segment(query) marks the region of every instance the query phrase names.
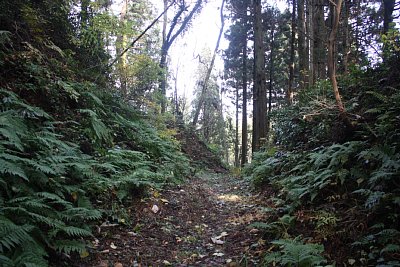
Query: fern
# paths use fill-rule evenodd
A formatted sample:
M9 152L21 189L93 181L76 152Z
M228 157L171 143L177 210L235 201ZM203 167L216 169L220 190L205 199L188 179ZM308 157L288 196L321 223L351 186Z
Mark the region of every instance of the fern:
M278 246L280 251L268 254L264 257L265 266L270 266L270 264L278 264L282 266L291 266L293 265L301 267L312 266L319 266L322 264L327 262L325 258L321 255L324 251L324 247L319 244L306 244L300 241L297 237L296 239L283 239L272 241L271 243Z
M4 175L11 175L16 176L25 180L25 181L29 181L28 177L25 172L21 167L16 164L9 161L6 161L0 158L0 173Z
M1 216L0 219L0 252L3 253L7 250L9 250L25 243L25 242L34 243L34 241L30 234L34 227L31 225L26 224L20 226L15 224L11 221L6 218Z
M110 142L111 140L110 131L104 123L99 119L97 114L95 111L88 109L80 109L81 114L88 114L90 119L90 125L89 132L90 136L92 136L96 139L100 141Z
M387 244L382 250L381 248L380 254L388 253L392 253L399 252L400 250L400 245L396 244Z
M54 245L55 250L69 254L72 252L76 252L80 253L85 251L86 249L86 247L84 243L80 241L74 240L57 240Z

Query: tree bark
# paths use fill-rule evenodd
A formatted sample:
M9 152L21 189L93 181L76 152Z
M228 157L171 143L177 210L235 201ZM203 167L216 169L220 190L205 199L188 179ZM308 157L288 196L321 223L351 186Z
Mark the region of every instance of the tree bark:
M390 25L393 21L393 13L395 6L395 0L383 0L384 17L383 26L383 34L385 34L389 31Z
M337 83L336 74L335 54L336 52L336 36L339 24L340 13L343 0L335 0L333 5L332 20L332 28L328 40L328 71L335 97L338 108L340 114L345 114L345 110L341 98Z
M314 33L313 28L314 18L313 20L314 14L313 9L315 0L307 0L307 10L308 14L307 19L307 31L309 35L308 45L309 45L308 53L310 54L308 55L309 61L309 84L313 85L315 84L314 57L313 58L314 52Z
M266 133L268 139L270 127L270 122L272 107L272 93L273 89L274 73L274 60L275 44L274 40L275 30L275 24L273 21L270 36L271 43L270 48L270 53L269 72L270 76L269 79L269 83L268 102L268 116L267 118Z
M207 85L211 75L212 70L214 66L216 55L218 51L222 35L224 28L224 21L223 12L225 1L226 0L222 0L221 8L220 9L220 13L221 25L217 41L211 62L207 70L206 76L203 83L200 97L198 105L195 111L195 114L192 123L193 126L196 126L197 123L199 118L201 108L203 105L207 89Z
M119 21L120 21L120 25L123 28L122 33L119 34L116 41L117 41L117 51L116 49L117 54L121 54L122 52L123 47L126 47L127 43L127 37L125 33L127 9L128 9L128 0L124 0L123 2ZM120 86L121 93L124 98L127 98L127 60L126 53L125 53L119 58L118 63L118 67Z
M236 85L235 94L235 139L234 154L235 160L234 165L237 169L238 168L240 164L239 163L239 87L240 86Z
M350 28L349 24L350 8L350 0L345 0L344 3L344 28L343 47L343 71L344 73L348 73L349 58L350 50Z
M296 27L296 0L293 0L292 6L291 23L291 29L290 50L290 55L289 70L289 74L288 87L286 95L287 102L290 106L291 105L293 101L293 87L294 81L295 51L295 47Z
M324 7L324 0L314 0L313 30L314 32L314 56L313 54L314 60L314 65L315 79L326 79L326 56L325 52L326 52L325 44L326 40L325 35Z
M248 141L247 120L247 33L245 33L243 37L244 37L242 52L242 85L243 93L242 114L242 141L241 162L241 166L243 167L246 162L247 164L247 151Z
M263 38L262 17L262 11L261 0L253 0L254 16L253 26L254 30L254 75L253 98L254 105L253 108L253 138L252 151L254 152L259 150L265 141L266 135L266 85L265 62L265 50Z
M299 65L299 69L300 77L299 81L300 85L300 90L305 88L307 86L308 82L308 57L306 51L306 24L305 15L304 0L298 0L298 17L297 21L298 21L297 25L298 31L298 43Z

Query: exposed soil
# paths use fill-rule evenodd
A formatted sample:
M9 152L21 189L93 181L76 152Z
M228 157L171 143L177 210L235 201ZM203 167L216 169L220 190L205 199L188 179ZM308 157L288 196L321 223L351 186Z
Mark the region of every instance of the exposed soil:
M194 131L190 129L186 129L183 125L176 125L177 133L175 137L179 140L181 144L181 148L182 152L186 154L194 164L199 165L213 171L217 173L226 173L227 171L226 167L222 163L221 159L207 147L207 145L196 135Z
M105 223L99 227L96 236L90 240L92 245L88 255L74 261L73 266L218 266L255 266L259 263L266 244L261 232L251 226L252 222L265 221L267 214L263 212L261 196L254 196L249 193L249 185L243 181L226 175L204 174L199 177L193 178L183 185L152 192L150 197L143 199L129 207L132 212L125 224L118 223L109 225Z

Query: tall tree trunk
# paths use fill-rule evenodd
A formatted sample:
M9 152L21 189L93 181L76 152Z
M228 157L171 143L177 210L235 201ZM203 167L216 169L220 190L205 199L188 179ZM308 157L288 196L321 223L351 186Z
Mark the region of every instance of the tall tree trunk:
M239 88L238 84L236 85L235 94L235 137L234 155L235 159L234 165L236 168L240 166L239 162Z
M307 86L308 82L307 83L308 75L308 56L306 52L306 37L305 32L306 34L306 20L305 15L304 0L298 0L298 21L297 25L298 29L298 46L299 62L299 66L300 80L299 78L300 86L300 90L305 88Z
M360 61L360 27L362 23L361 12L361 1L357 1L356 9L355 14L356 19L355 34L355 63L357 63L357 65Z
M326 40L325 35L324 7L324 0L314 0L314 20L313 24L314 28L314 70L316 79L326 79L326 56L325 52L326 52L325 44Z
M292 6L291 29L290 50L289 74L288 87L286 95L288 105L292 104L293 100L293 86L294 82L295 52L295 47L296 27L296 0L293 0Z
M166 86L167 74L166 63L168 51L167 44L167 33L168 15L167 11L165 11L163 16L162 35L162 43L161 54L160 65L159 65L162 71L161 76L161 83L160 83L162 99L161 100L161 113L164 113L166 110L166 98L165 100L166 92ZM168 0L163 0L164 8L164 10L167 10L168 6Z
M395 0L383 0L384 17L383 26L383 34L387 34L390 28L390 25L393 21L393 13L395 6ZM387 50L389 49L387 47L384 43L383 50L383 60L386 61L388 57L389 54Z
M243 167L246 162L247 164L247 150L248 142L247 115L247 33L243 35L244 39L242 51L242 85L243 93L242 114L242 141L241 162L241 166Z
M126 53L122 53L122 51L127 45L127 37L125 32L126 24L126 18L128 6L128 0L124 0L122 4L122 7L120 15L120 24L123 30L122 31L117 37L116 44L117 50L116 48L117 55L122 54L120 57L118 60L118 66L117 66L119 74L120 87L121 93L124 98L127 98L127 55Z
M223 0L221 6L220 11L220 15L221 25L216 45L214 50L212 59L210 64L207 70L206 76L204 80L200 97L198 105L195 111L195 114L192 123L193 126L196 126L197 123L199 118L201 108L203 104L207 89L207 85L211 75L212 70L214 66L216 55L218 51L222 35L224 28L224 21L223 12L225 1L226 0Z
M307 27L308 27L307 31L309 35L308 45L309 45L308 53L310 54L308 55L309 61L309 83L312 85L316 84L315 83L315 76L314 65L315 67L314 60L314 30L313 32L314 25L313 27L314 19L314 10L313 12L314 5L314 1L316 0L307 0L308 5L307 6L307 10L308 14L307 19Z
M273 21L270 36L271 43L270 48L270 53L269 72L270 76L269 79L269 83L268 102L268 113L266 129L267 133L267 139L269 135L270 126L270 122L272 107L272 93L273 89L274 73L274 60L275 44L274 40L275 30L275 24Z
M86 29L87 25L88 27L89 17L89 12L90 0L81 0L81 4L80 19L80 23L81 29Z
M390 23L394 22L393 21L393 13L395 6L395 0L383 0L384 17L383 26L383 34L386 34L388 31L390 27Z
M254 76L253 99L254 104L253 109L253 138L252 151L254 152L259 150L263 144L265 140L266 136L266 85L265 62L265 49L263 40L262 15L262 11L261 0L253 0L254 16L253 26L254 30Z
M336 52L336 36L339 25L340 13L343 0L335 0L331 5L333 6L332 19L332 28L328 40L328 71L329 75L332 85L336 101L340 114L344 114L345 110L342 102L337 83L336 74L335 54Z
M344 73L348 73L349 58L350 50L350 28L349 24L350 8L350 0L345 0L344 3L344 28L343 47L343 71Z

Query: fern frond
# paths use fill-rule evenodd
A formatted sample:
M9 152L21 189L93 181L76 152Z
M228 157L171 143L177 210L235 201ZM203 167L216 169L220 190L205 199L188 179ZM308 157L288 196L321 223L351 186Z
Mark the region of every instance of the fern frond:
M85 251L86 249L85 245L83 242L75 240L57 240L54 244L55 249L60 252L65 252L63 253L69 254L72 252L76 252L80 253Z
M14 163L9 161L6 161L0 158L0 173L3 174L13 175L21 178L26 181L29 181L28 177L25 172L21 167Z
M85 229L77 227L71 226L64 226L66 227L62 227L60 230L64 232L70 236L73 237L83 237L92 236L92 233L89 231Z
M34 230L34 226L26 224L21 226L15 224L9 220L4 217L0 217L0 252L4 252L6 247L9 250L18 246L19 245L29 242L30 243L34 243L34 241L30 235L30 231Z
M15 266L13 261L9 258L4 255L1 255L0 253L0 266L9 267L13 267Z
M38 267L48 266L48 262L45 258L48 256L46 252L42 246L37 243L34 243L30 244L24 244L24 246L19 248L16 252L14 257L15 259L14 260L15 266Z
M392 253L399 252L400 250L400 246L397 244L389 244L385 246L380 252L380 254L388 253Z
M82 221L97 220L101 218L102 216L101 212L97 210L89 209L81 207L75 207L63 211L59 214L63 220L68 221L80 220Z

